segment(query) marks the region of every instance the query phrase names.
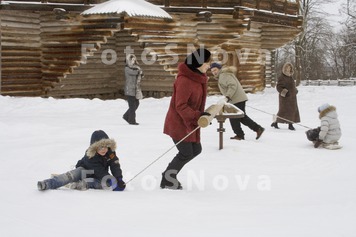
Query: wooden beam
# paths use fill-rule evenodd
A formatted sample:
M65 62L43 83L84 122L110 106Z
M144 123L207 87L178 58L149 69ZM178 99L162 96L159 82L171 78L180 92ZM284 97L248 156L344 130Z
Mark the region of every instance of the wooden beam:
M55 8L62 8L66 10L66 11L77 12L82 12L92 7L93 6L81 4L67 4L69 5L63 4L50 3L42 4L35 3L15 2L9 2L5 5L0 5L0 10L18 10L25 11L29 10L34 11L50 11L50 12Z

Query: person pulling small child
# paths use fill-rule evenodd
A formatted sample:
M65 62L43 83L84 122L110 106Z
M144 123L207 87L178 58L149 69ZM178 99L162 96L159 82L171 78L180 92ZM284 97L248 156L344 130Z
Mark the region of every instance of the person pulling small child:
M329 149L338 149L342 148L338 142L341 136L341 130L339 121L335 106L330 105L326 103L318 107L319 116L321 123L320 127L313 129L311 129L306 132L307 138L314 143L314 148L323 147Z
M122 172L118 158L116 155L116 144L115 140L109 138L105 132L101 130L97 130L92 133L89 148L87 149L83 158L77 162L76 169L72 170L60 175L56 175L52 178L37 182L38 191L42 191L50 189L56 189L65 185L70 184L70 188L79 190L96 189L111 189L114 191L122 191L125 189L126 185L123 179ZM108 171L109 167L112 175L110 175Z

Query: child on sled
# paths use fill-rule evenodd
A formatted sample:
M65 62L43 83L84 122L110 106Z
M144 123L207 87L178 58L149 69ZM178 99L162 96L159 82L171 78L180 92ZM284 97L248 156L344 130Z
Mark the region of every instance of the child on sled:
M329 149L340 149L341 147L338 142L341 136L341 132L340 125L336 111L335 106L330 105L326 103L322 105L318 108L319 116L321 123L320 127L313 129L308 130L306 133L308 139L314 143L314 148L323 147Z
M101 130L97 130L92 134L89 147L86 151L84 157L78 161L75 169L59 175L56 175L52 178L37 182L38 191L42 191L50 189L55 189L69 184L70 189L85 190L90 188L95 189L110 189L114 191L123 191L126 185L122 179L123 178L118 157L115 154L116 144L115 140L109 138L105 132ZM111 176L108 171L110 167Z

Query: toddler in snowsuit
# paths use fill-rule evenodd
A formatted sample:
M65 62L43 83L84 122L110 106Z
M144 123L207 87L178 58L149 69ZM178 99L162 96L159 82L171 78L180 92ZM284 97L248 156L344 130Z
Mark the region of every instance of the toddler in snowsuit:
M308 130L306 133L309 140L313 141L315 149L321 146L330 149L337 149L342 147L338 143L341 136L341 132L340 125L336 111L336 108L326 103L322 105L318 108L319 116L321 122L321 126L315 129Z
M116 144L115 140L109 138L105 132L101 130L93 131L90 142L90 145L82 159L77 162L76 169L70 171L63 174L57 175L50 179L39 181L37 185L39 190L41 191L49 189L56 189L65 185L70 184L70 189L87 190L88 188L97 189L110 188L114 191L123 191L126 185L122 179L123 178L118 157L115 154ZM112 174L111 176L108 171L109 166Z

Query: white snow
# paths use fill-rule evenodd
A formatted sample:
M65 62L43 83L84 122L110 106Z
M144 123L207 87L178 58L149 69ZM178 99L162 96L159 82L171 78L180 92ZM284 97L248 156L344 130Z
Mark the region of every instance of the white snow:
M137 112L138 126L129 125L121 118L128 104L122 99L103 101L98 99L90 100L86 99L20 98L0 96L0 145L1 155L0 178L1 191L0 200L0 236L18 237L23 236L52 237L75 236L188 236L299 237L355 237L356 201L356 132L355 117L356 87L311 87L303 86L299 89L298 100L302 124L309 127L319 126L317 107L326 102L336 106L338 112L343 134L340 142L344 147L340 150L315 149L306 138L304 127L296 126L296 131L287 130L287 125L281 125L279 130L270 127L272 116L250 108L254 107L274 115L278 109L278 95L274 88L266 89L264 93L249 94L247 114L267 129L259 140L255 140L255 133L245 127L246 141L237 141L228 139L233 135L229 122L225 122L224 149L218 150L217 121L202 130L203 152L185 167L178 176L185 190L180 191L164 190L159 189L161 173L177 152L174 148L132 181L124 192L116 192L101 190L75 191L64 188L42 192L37 191L36 182L47 178L53 173L67 172L83 155L88 146L91 133L97 129L102 129L118 142L117 153L120 159L126 182L174 145L171 139L162 133L163 124L170 98L156 99L151 98L143 99ZM212 96L207 99L207 106L216 102L222 97Z
M113 13L120 14L125 13L129 16L134 17L134 16L143 17L147 17L164 18L171 19L172 17L166 12L158 6L150 3L143 0L112 0L98 4L82 13L83 15L96 14L108 14Z

